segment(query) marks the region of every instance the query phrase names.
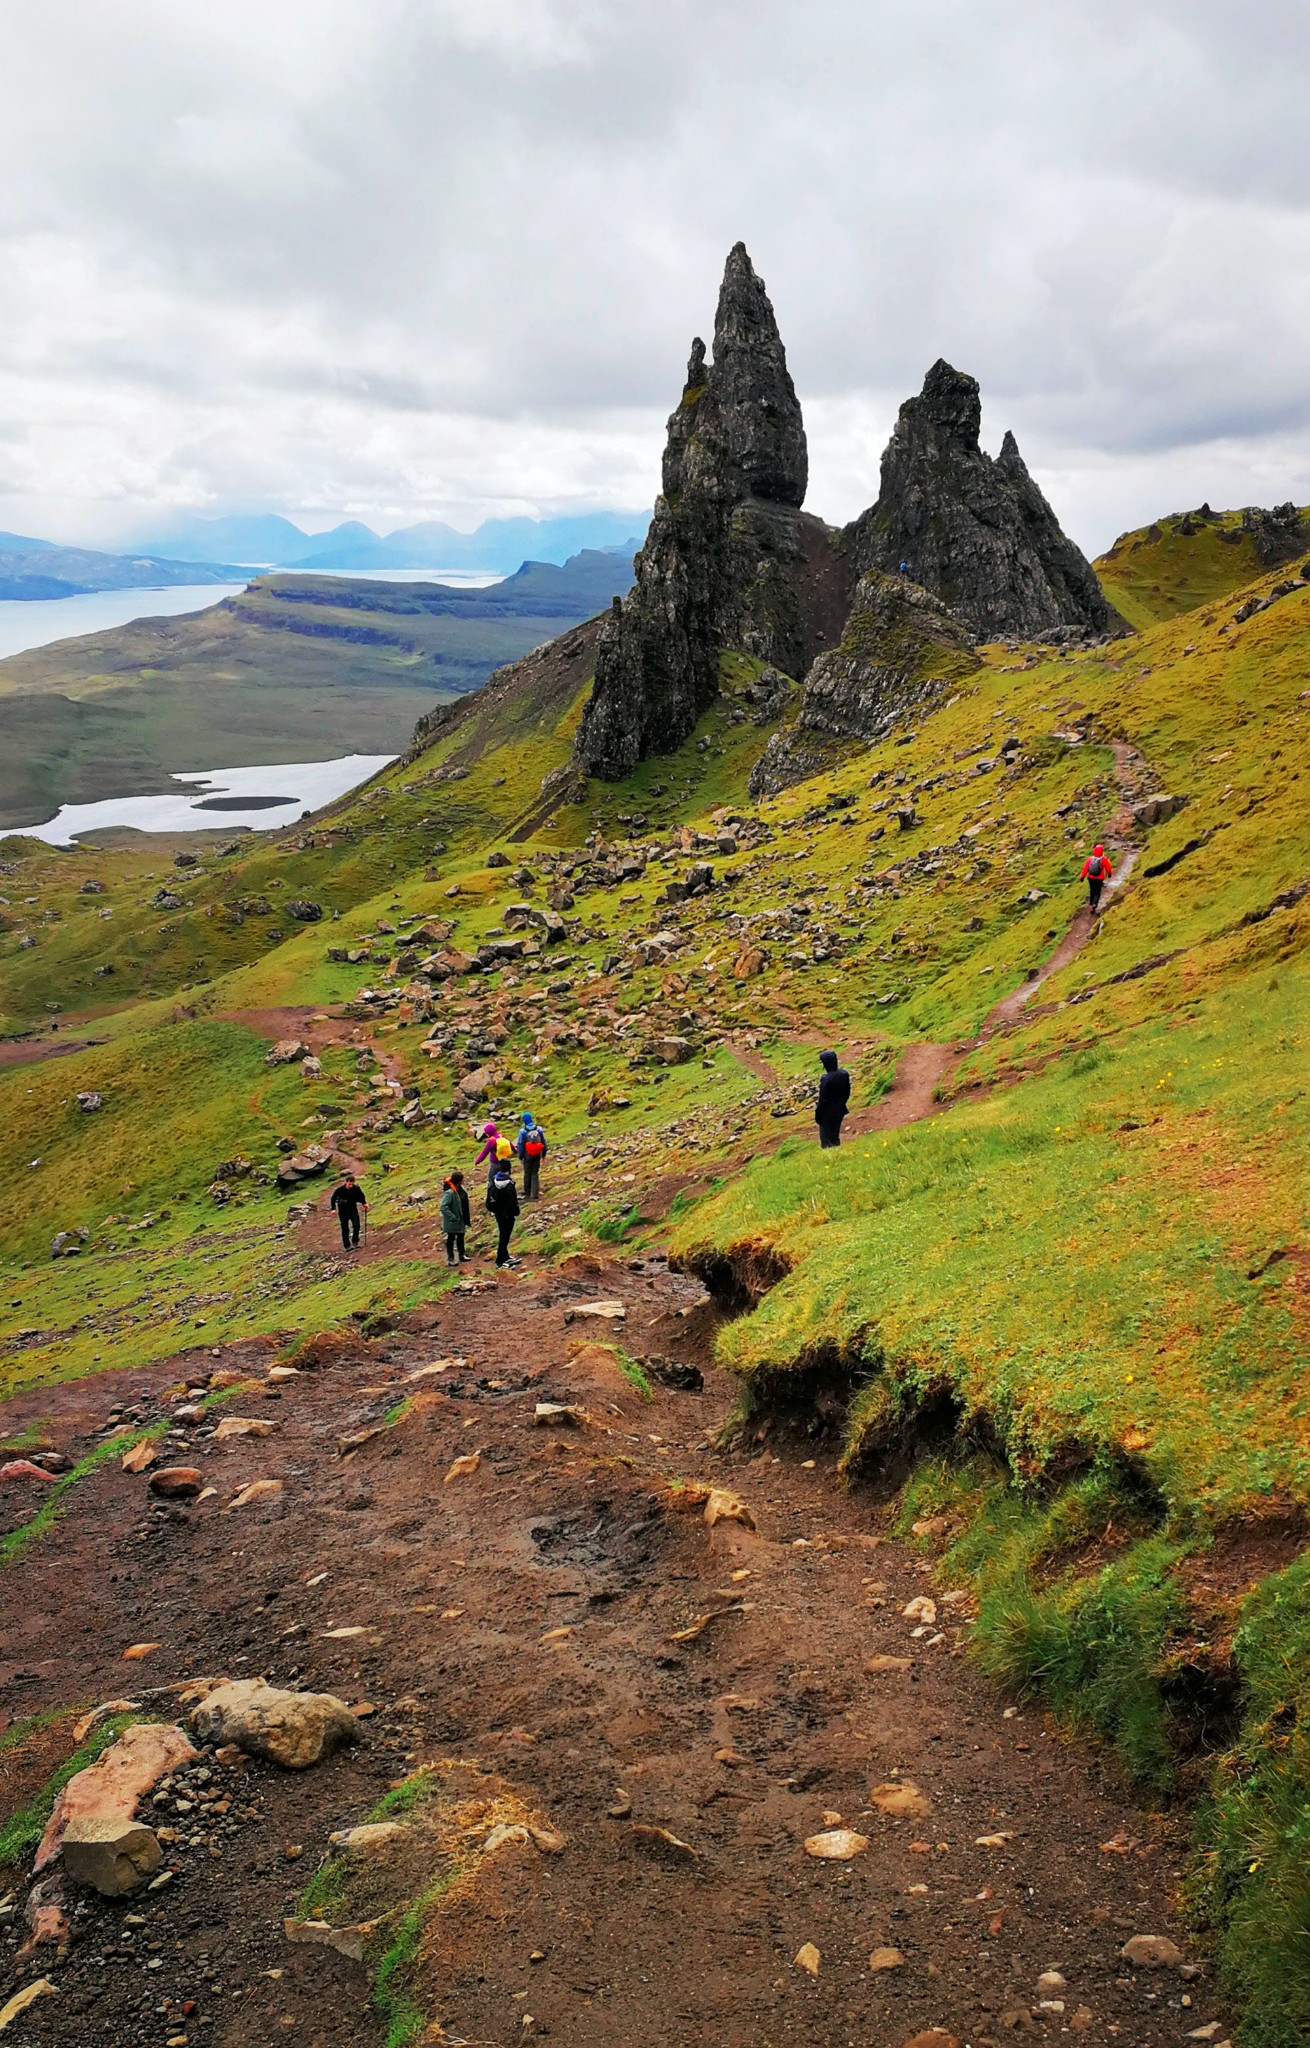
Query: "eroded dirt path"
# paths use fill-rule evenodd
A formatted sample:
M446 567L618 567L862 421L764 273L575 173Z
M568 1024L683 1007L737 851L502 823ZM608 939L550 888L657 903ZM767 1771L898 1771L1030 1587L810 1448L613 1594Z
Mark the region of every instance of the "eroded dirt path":
M1166 1900L1184 1854L1180 1825L1140 1811L1096 1758L1066 1744L1034 1709L1012 1710L967 1658L968 1603L943 1601L927 1560L889 1538L879 1501L841 1488L827 1442L757 1437L732 1453L711 1448L733 1392L708 1361L717 1316L697 1287L654 1262L577 1262L441 1298L385 1335L336 1343L331 1361L275 1387L261 1380L217 1411L275 1421L271 1435L226 1443L182 1426L162 1454L198 1464L218 1492L196 1506L158 1506L116 1459L75 1488L54 1531L0 1577L5 1711L14 1718L220 1670L323 1689L372 1705L363 1745L302 1776L214 1767L230 1810L174 1815L173 1884L143 1901L81 1907L73 1949L23 1966L60 1986L23 2016L22 2043L203 2043L219 2048L364 2048L383 2039L358 1964L284 1942L280 1925L335 1829L361 1818L387 1785L426 1760L472 1758L519 1787L569 1838L563 1854L499 1850L495 1882L468 1906L428 1990L449 2042L507 2044L545 2033L573 2048L827 2048L850 2041L892 2048L933 2024L980 2048L1026 2033L1148 2048L1214 2017L1203 1982L1129 1970L1117 1953L1131 1934L1169 1932ZM10 1402L4 1428L47 1416L49 1441L80 1454L118 1402L167 1413L167 1371L113 1374ZM587 1337L703 1367L705 1392L636 1391ZM679 1508L672 1479L726 1484L746 1503L755 1528ZM816 1862L802 1845L838 1817L870 1842L852 1862ZM593 1420L583 1430L533 1425L539 1398L582 1404ZM623 1325L566 1324L568 1310L600 1297L625 1303ZM900 1820L879 1811L870 1789L910 1783L924 1803ZM1062 2013L1038 2010L1037 1976L1054 1965L1069 1979ZM282 1480L277 1500L228 1511L238 1487L257 1476ZM9 1802L24 1796L22 1751L7 1764ZM932 1623L902 1614L919 1595L939 1601ZM197 1351L181 1379L230 1363ZM239 1362L262 1375L272 1351L254 1344ZM805 1942L820 1952L817 1978L794 1965ZM158 1641L145 1664L124 1664L125 1646ZM875 1974L868 1958L885 1946L904 1961ZM477 1468L446 1481L453 1459L473 1452ZM638 1832L665 1827L690 1854Z

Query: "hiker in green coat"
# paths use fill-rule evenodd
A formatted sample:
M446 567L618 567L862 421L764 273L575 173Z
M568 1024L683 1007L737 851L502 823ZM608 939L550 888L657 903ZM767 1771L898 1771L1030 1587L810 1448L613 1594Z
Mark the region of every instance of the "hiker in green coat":
M450 1267L467 1261L465 1235L471 1223L471 1207L461 1170L454 1170L445 1181L440 1206L441 1227L445 1236L447 1262Z

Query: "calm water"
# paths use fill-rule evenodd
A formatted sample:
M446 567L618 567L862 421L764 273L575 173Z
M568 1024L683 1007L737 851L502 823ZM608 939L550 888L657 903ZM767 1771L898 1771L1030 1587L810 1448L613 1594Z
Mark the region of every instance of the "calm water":
M60 846L93 831L119 826L146 832L211 830L228 833L240 825L268 831L296 821L301 815L335 799L383 769L393 757L352 755L327 761L185 772L172 776L179 789L166 794L111 799L95 803L63 806L55 818L44 824L7 828Z
M117 590L33 601L0 600L0 658L63 639L92 634L142 618L172 616L199 611L243 590L246 583L237 583ZM348 575L356 579L387 581L432 581L459 588L483 588L503 580L498 574L457 570L407 569L339 572L312 572ZM299 573L267 571L251 567L250 578L263 573Z
M30 601L0 600L0 658L67 638L91 634L145 617L171 616L201 610L247 587L242 583L117 590Z

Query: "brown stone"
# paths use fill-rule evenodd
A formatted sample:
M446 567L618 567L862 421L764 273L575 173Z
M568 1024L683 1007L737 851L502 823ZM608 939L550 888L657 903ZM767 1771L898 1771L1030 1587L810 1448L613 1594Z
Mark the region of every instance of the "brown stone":
M149 1490L159 1498L174 1500L194 1499L201 1491L204 1483L203 1474L199 1469L190 1467L166 1467L152 1473L148 1482Z

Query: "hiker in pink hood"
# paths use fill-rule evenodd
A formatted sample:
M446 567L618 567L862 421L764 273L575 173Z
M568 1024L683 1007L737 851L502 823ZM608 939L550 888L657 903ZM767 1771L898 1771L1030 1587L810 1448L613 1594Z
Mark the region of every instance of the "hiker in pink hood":
M487 1121L482 1128L483 1146L474 1163L474 1172L485 1162L489 1162L489 1177L495 1170L497 1150L500 1134L494 1121Z

